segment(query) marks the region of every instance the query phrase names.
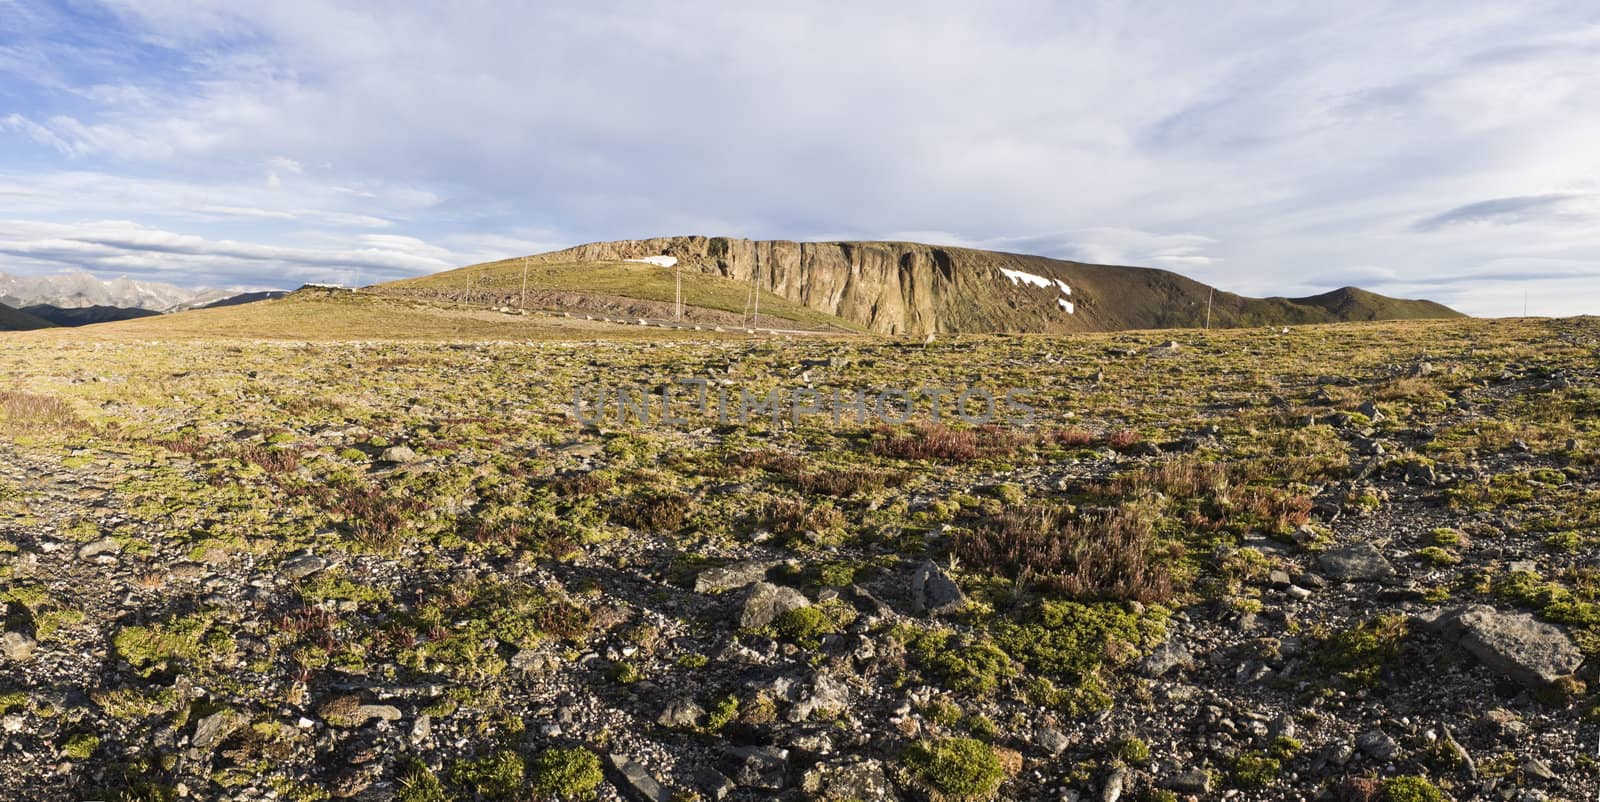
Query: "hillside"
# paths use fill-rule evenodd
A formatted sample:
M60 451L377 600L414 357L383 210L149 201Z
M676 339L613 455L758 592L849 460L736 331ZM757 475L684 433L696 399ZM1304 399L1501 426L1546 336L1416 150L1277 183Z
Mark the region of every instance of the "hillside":
M532 256L526 275L527 308L590 312L630 318L668 319L674 316L675 285L673 268L616 259L567 261ZM447 300L492 307L519 307L523 305L523 258L512 258L372 287L376 293ZM752 319L751 289L748 281L738 281L687 265L681 275L686 321L739 328ZM759 308L762 327L859 333L865 327L772 291L762 292Z
M62 307L46 304L25 306L21 311L47 321L54 325L71 327L156 316L162 314L148 309L106 306Z
M19 331L51 328L55 325L48 321L27 313L2 304L0 304L0 331Z
M304 288L282 298L105 323L89 329L94 339L202 339L219 338L294 341L386 341L431 340L481 341L510 340L672 338L691 334L664 330L660 325L642 326L619 317L608 320L556 314L521 314L439 299L418 298L367 292L333 292Z
M559 264L614 261L664 255L675 257L682 266L742 283L754 282L782 298L883 334L1006 331L1059 333L1204 326L1212 287L1170 271L1138 267L1095 265L1037 256L900 242L822 242L758 241L716 237L684 236L594 243L532 257L537 262ZM1308 298L1252 298L1215 290L1209 325L1218 327L1457 317L1461 314L1432 302L1392 299L1352 287ZM446 282L449 272L430 279Z

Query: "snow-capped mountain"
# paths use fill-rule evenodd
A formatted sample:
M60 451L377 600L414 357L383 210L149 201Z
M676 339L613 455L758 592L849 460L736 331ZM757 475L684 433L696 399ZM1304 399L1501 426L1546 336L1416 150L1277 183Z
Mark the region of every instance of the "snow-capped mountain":
M171 312L212 303L236 295L239 291L207 288L190 289L164 283L139 281L124 277L104 281L84 270L53 275L37 276L16 276L0 272L0 302L15 307L46 305L68 309L100 306L144 309L159 312Z

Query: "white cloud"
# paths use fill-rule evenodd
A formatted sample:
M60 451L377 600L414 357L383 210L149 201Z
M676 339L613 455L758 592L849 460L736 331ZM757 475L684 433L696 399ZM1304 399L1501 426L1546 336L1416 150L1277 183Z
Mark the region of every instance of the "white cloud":
M21 156L0 157L0 215L60 221L105 217L200 233L213 242L354 242L375 231L422 242L385 241L397 253L461 252L450 238L501 236L503 247L677 233L809 238L828 231L855 237L916 239L1172 268L1238 291L1281 294L1331 289L1341 277L1405 280L1497 270L1522 258L1600 262L1588 176L1600 175L1600 29L1585 7L1555 0L1508 5L1480 0L1379 0L1230 9L1214 4L1109 3L1067 8L1037 0L1011 0L981 7L942 1L793 7L656 0L620 6L567 0L507 6L285 0L268 4L121 0L111 5L120 30L80 32L63 47L47 7L33 7L0 55L0 73L51 101L15 106L0 131ZM1574 302L1600 309L1600 289L1577 288Z
M404 236L368 235L325 247L294 247L212 239L158 229L127 221L106 220L69 224L0 219L0 266L10 273L35 274L81 269L100 274L123 274L166 281L177 279L190 284L229 285L243 283L263 283L287 286L314 280L369 283L450 269L472 257Z

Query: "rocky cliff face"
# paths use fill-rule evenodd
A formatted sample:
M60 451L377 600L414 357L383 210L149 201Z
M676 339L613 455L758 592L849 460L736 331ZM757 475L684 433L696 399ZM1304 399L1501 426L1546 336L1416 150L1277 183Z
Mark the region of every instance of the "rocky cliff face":
M757 284L794 302L853 321L881 334L920 335L936 332L1064 332L1202 326L1209 306L1211 326L1333 322L1343 319L1335 309L1304 299L1253 299L1222 292L1169 271L1146 268L1091 265L1043 257L901 242L828 242L756 241L723 237L681 236L591 243L537 257L548 262L606 261L670 254L685 267ZM1457 313L1429 302L1397 301L1367 294L1395 305L1375 312L1376 318L1450 317Z

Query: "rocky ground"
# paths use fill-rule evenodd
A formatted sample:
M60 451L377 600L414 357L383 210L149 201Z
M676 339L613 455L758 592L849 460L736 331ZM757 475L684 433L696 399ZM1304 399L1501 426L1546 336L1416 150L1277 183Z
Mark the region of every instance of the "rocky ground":
M0 668L0 799L570 799L729 800L1592 799L1600 789L1595 653L1600 647L1599 323L1468 321L1154 335L827 342L270 344L246 342L0 342ZM915 424L690 420L580 424L569 405L597 382L656 387L686 375L731 388L1026 387L1036 419L978 428L919 410Z

